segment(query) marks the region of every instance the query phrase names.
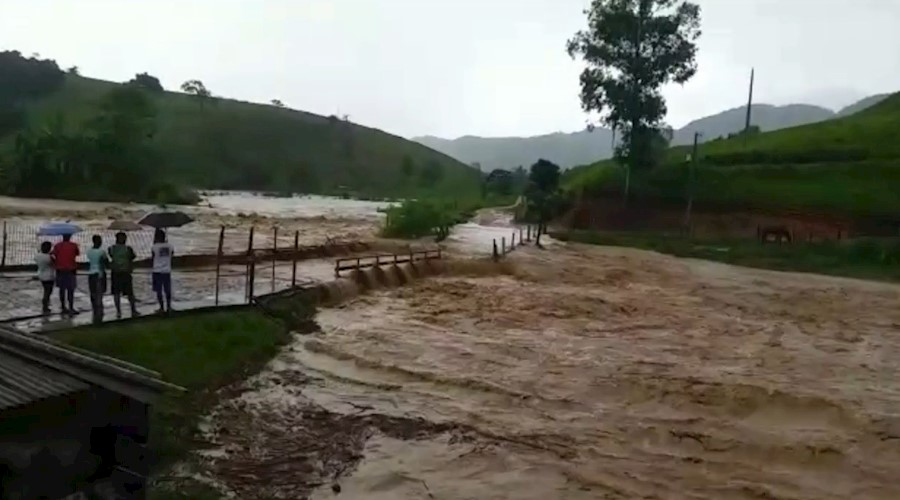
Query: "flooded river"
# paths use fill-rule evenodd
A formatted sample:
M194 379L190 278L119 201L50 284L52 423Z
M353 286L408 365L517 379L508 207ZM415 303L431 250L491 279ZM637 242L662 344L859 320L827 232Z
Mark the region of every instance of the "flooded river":
M900 363L900 287L845 279L753 270L632 250L557 244L551 250L519 249L501 266L472 267L469 271L420 281L410 287L376 292L318 314L321 333L298 337L263 373L243 384L244 394L223 403L204 423L204 434L212 444L196 474L236 498L335 498L370 499L586 499L590 498L741 499L900 499Z
M274 228L279 228L278 245L282 248L293 245L295 232L299 232L299 245L322 245L328 237L349 240L371 239L376 235L382 216L377 210L386 207L386 203L349 200L317 196L299 196L283 198L267 197L244 192L205 192L199 205L170 207L187 212L196 222L169 231L170 239L179 253L216 253L220 229L225 228L224 251L229 254L247 250L250 227L255 227L253 248L271 248L275 237ZM87 245L92 234L101 233L110 241L113 233L105 230L113 219L137 221L147 213L158 208L151 205L12 198L0 196L0 216L6 222L9 234L7 264L29 264L40 241L36 233L39 226L49 221L73 221L86 230L75 238L83 245ZM148 257L152 233L147 230L129 234L129 239L140 257Z
M900 299L900 286L839 278L760 271L639 251L549 242L546 250L523 246L498 265L485 260L493 240L513 235L507 215L492 210L455 229L444 245L458 264L453 272L396 289L376 291L318 313L319 333L297 336L262 372L235 387L239 395L224 400L204 421L200 430L209 444L180 474L209 483L231 498L460 499L900 499ZM214 235L221 224L238 231L252 224L307 228L310 237L376 234L379 205L341 200L268 199L233 193L209 196L207 206L190 208L199 221L191 230ZM94 204L60 206L35 202L13 209L2 199L0 205L25 220L74 212L73 220L98 221L145 211L148 207ZM326 280L327 266L311 273Z

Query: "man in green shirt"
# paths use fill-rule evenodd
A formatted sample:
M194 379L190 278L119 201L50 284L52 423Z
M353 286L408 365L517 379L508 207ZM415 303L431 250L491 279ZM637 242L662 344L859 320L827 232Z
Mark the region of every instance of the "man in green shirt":
M130 302L132 317L139 316L136 306L136 302L133 289L133 281L132 277L133 263L137 256L131 246L126 245L127 235L123 232L116 233L116 244L109 247L108 251L110 258L111 280L111 289L113 296L118 318L122 318L121 307L121 296L125 295Z

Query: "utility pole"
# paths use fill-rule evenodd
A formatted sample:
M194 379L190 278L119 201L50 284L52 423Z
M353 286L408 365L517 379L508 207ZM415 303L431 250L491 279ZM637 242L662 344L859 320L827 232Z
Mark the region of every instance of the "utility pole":
M614 124L611 129L611 151L613 155L614 157L615 155L615 144L616 128Z
M754 77L755 70L756 69L752 68L750 81L748 101L746 112L745 130L744 130L745 136L748 135L751 124L752 108L753 95Z
M699 132L695 132L691 157L688 166L688 181L687 196L688 198L684 223L686 232L690 235L690 229L694 191L694 182L697 159L698 151L698 143L701 135Z

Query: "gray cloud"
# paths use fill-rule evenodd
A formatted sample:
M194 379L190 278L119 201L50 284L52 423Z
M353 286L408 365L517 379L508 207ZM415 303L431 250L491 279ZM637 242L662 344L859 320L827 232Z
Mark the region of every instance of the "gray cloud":
M258 102L279 98L291 107L323 114L348 113L352 120L402 135L525 135L581 129L586 121L577 99L580 64L567 58L564 42L586 22L582 13L589 0L160 0L149 1L93 0L3 0L0 6L0 47L54 58L63 66L78 65L85 76L122 81L144 70L159 77L169 90L192 78L202 79L215 94ZM704 12L698 76L688 84L665 89L670 111L668 121L675 126L744 102L750 66L757 67L757 101L778 104L803 101L835 108L869 94L900 89L900 59L892 55L900 43L900 2L889 0L699 0Z

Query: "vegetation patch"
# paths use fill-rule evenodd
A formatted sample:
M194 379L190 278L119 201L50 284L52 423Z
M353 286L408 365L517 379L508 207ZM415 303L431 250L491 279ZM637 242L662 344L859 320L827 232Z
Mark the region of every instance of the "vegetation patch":
M900 238L863 238L851 240L811 243L801 242L790 244L765 244L752 240L698 240L674 234L623 232L569 231L553 234L557 239L598 245L632 247L651 250L679 257L704 259L732 264L773 270L805 272L883 281L900 282Z
M747 134L700 144L693 177L694 200L697 204L721 207L798 210L868 217L895 217L900 211L900 141L894 140L900 133L900 94L896 94L870 108L853 115L824 122L759 134ZM688 160L689 148L677 147L668 150L661 165L651 168L633 170L630 181L631 199L685 203L688 197L691 165ZM563 185L567 190L589 197L622 197L625 184L625 170L611 159L590 165L573 169L564 174Z
M449 228L456 224L468 221L483 204L476 201L467 202L451 201L406 200L385 210L386 218L382 231L382 235L389 238L406 238L413 239L434 234L439 241L449 235Z

